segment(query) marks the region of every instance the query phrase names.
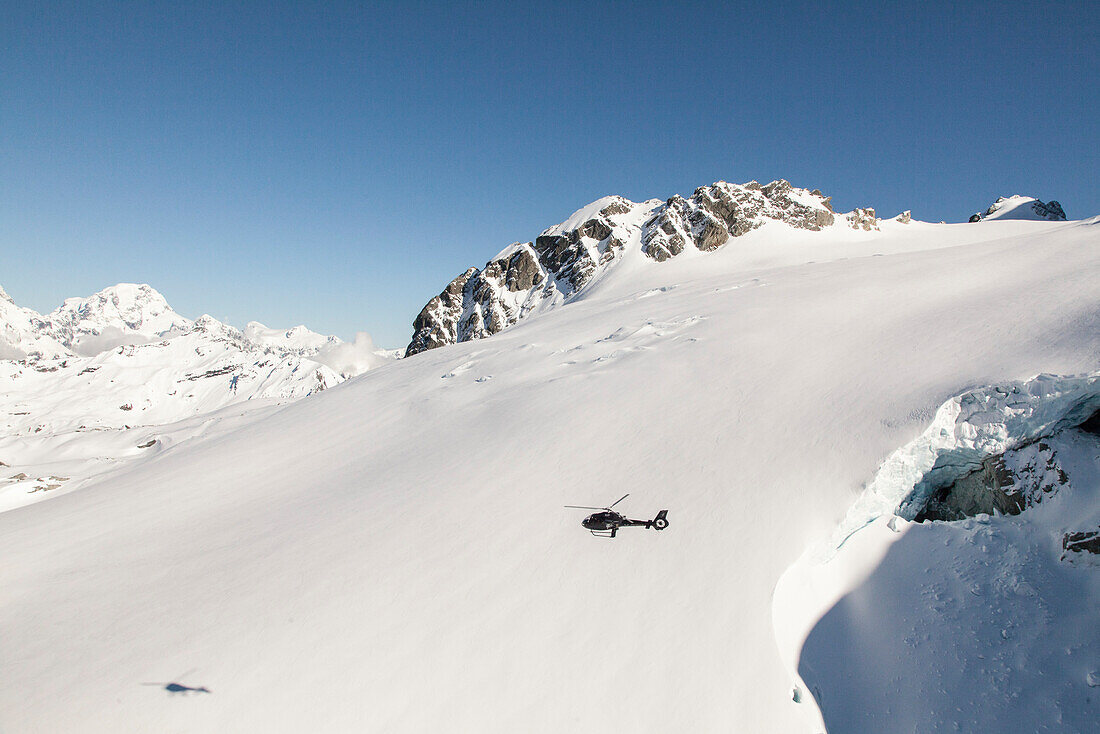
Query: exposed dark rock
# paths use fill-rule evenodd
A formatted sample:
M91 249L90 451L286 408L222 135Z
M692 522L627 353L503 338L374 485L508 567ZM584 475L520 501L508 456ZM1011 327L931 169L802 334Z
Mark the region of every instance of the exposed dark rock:
M426 305L414 321L414 336L406 350L407 356L457 341L457 324L463 310L463 296L466 285L470 279L478 270L472 267L464 273L455 278L443 291Z
M221 376L229 374L240 369L240 365L227 365L219 368L212 369L200 374L193 374L189 373L176 382L193 381L206 378Z
M662 261L679 254L689 241L704 252L716 249L762 225L767 219L781 221L795 227L816 231L835 222L830 200L818 191L810 192L792 187L789 182L778 180L763 186L754 181L741 185L720 182L696 189L689 200L678 196L670 198L657 214L643 228L643 252L655 260Z
M911 211L907 210L899 214L894 220L903 224L907 224L911 222Z
M1036 201L1032 203L1032 209L1040 216L1048 220L1055 221L1066 221L1067 217L1059 202L1055 201L1044 203L1040 201Z
M537 261L529 246L520 249L512 255L508 261L505 279L505 285L510 292L516 292L530 289L543 282L544 278Z
M1082 430L1095 435L1100 435L1100 411L1096 411L1083 423L1078 427Z
M1059 465L1054 451L1046 442L1040 441L1014 451L1013 469L1009 469L1004 454L986 458L980 469L958 479L951 485L936 492L917 516L915 521L954 521L981 514L1018 515L1029 507L1039 504L1068 483L1068 477Z
M983 463L982 468L959 479L952 485L941 490L931 497L924 509L915 519L918 523L928 520L953 521L983 513L991 515L998 511L1003 514L1018 515L1026 506L1023 495L1011 494L1008 490L1015 486L1014 478L1005 468L1003 457L995 456L988 459Z
M1096 530L1072 532L1067 533L1063 536L1062 545L1063 550L1062 559L1065 561L1070 553L1087 553L1100 556L1100 529Z
M703 251L713 251L728 241L730 234L723 223L701 211L695 211L692 216L693 231L697 233L695 240L697 248Z
M577 231L582 235L597 241L601 241L611 235L612 230L608 223L599 219L590 219L583 224Z

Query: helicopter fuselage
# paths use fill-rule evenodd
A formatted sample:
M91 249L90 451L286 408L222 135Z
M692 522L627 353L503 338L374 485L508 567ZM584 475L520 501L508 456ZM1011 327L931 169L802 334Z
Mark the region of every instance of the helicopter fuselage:
M609 511L591 514L582 521L583 527L590 530L602 530L600 531L612 530L624 526L650 526L653 521L645 520L632 520L618 513Z

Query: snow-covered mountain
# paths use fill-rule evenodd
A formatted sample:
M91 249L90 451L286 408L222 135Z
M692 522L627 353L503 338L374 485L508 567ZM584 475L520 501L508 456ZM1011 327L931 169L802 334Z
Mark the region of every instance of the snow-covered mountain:
M75 491L0 515L0 674L0 729L15 731L307 731L744 732L1094 731L1100 704L1100 573L1092 564L1100 520L1100 449L1090 428L1100 369L1100 219L1068 222L989 221L979 226L876 220L870 229L828 223L821 198L792 192L788 216L809 226L764 224L736 236L736 246L699 250L722 234L688 203L630 205L606 200L533 243L491 259L502 265L479 281L499 288L502 307L533 314L492 337L424 351L278 409L205 413L185 444L130 442L134 460ZM669 529L626 528L613 540L590 537L569 505L604 505L630 492L618 509L641 519L668 508ZM453 293L455 340L463 322L488 330L495 301L466 290L479 271ZM34 435L0 448L0 461L17 464ZM558 309L566 291L580 287L585 295ZM718 216L729 237L739 228Z
M1017 195L1006 197L1000 197L984 212L975 213L968 221L973 222L1002 219L1011 219L1041 221L1066 221L1067 217L1059 202L1053 201L1045 203L1033 197Z
M696 189L689 199L676 195L666 201L652 200L636 204L620 196L606 196L580 209L563 222L544 231L535 241L510 245L480 269L472 267L459 276L425 306L414 322L414 334L405 354L410 355L448 344L487 337L531 314L541 312L579 296L586 287L614 267L638 261L663 262L675 257L710 252L766 225L817 232L834 226L868 231L880 229L874 209L860 207L844 215L833 212L830 199L817 190L798 189L783 179L763 185L753 181L741 185L719 182ZM909 211L896 218L901 224L910 222Z
M42 315L31 309L17 306L8 294L0 287L0 359L23 359L29 357L54 358L68 356L72 354L68 348L50 335L51 325Z
M193 323L173 311L161 294L147 285L121 283L86 298L69 298L57 309L44 317L49 335L80 356L91 356L118 346L149 342L172 334L188 331Z
M346 345L334 336L321 336L301 326L279 331L251 321L244 333L205 314L194 322L173 311L162 296L148 285L119 284L87 298L72 298L46 316L18 306L5 294L0 299L0 332L6 345L0 359L0 461L9 467L5 482L0 480L0 510L35 501L56 490L69 491L95 476L206 430L204 419L240 405L250 410L293 401L331 387L386 360L368 340Z
M303 325L296 326L290 329L273 329L255 321L250 321L243 331L244 337L254 344L273 347L281 351L297 354L301 356L311 356L325 348L334 347L342 342L338 337L321 335L308 329Z

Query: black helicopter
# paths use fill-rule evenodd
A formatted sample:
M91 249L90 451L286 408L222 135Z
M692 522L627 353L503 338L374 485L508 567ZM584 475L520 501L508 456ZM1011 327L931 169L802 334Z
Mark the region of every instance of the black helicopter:
M621 527L637 526L662 530L668 527L667 510L661 510L653 520L632 520L611 509L630 495L626 494L614 503L607 507L564 506L568 508L602 510L585 518L582 522L582 526L589 530L593 536L615 538L617 530Z

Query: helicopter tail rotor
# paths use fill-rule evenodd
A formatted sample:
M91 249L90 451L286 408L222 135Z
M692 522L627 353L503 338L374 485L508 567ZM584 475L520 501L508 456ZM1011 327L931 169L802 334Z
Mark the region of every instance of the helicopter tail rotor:
M668 510L666 509L659 512L651 523L652 527L657 530L662 530L668 527L668 523L667 516Z

